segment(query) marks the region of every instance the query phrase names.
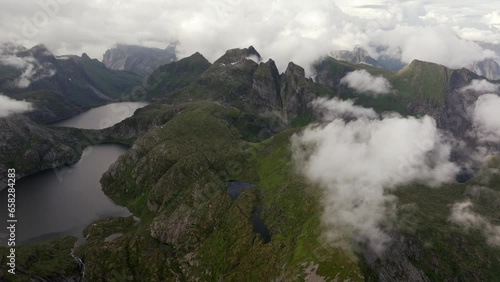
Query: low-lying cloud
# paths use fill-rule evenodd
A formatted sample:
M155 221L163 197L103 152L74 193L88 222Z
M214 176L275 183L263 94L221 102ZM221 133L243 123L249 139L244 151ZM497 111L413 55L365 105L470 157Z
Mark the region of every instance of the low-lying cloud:
M16 78L12 86L14 87L23 89L28 87L33 82L44 78L53 76L55 74L55 70L48 64L42 64L35 58L31 56L19 56L14 52L22 49L14 49L13 45L6 44L1 46L0 47L0 65L4 65L13 67L21 71L21 73L17 79Z
M389 193L398 186L414 182L419 182L434 186L453 180L459 168L449 160L451 148L444 140L433 119L427 116L420 118L404 117L393 115L380 118L366 117L347 122L341 119L335 119L325 124L312 125L291 138L291 147L294 161L300 173L313 183L319 185L323 191L322 201L324 206L322 221L327 228L326 237L335 245L349 249L353 239L357 242L367 243L377 252L381 253L390 240L383 227L395 214L395 197ZM328 101L318 100L316 104L325 103L324 109L336 109L342 106L331 106L339 102L335 100Z
M472 109L472 115L474 127L474 133L480 141L485 142L500 142L500 96L493 94L485 94L480 96L473 106Z
M74 1L48 1L27 0L23 1L4 1L0 14L0 38L30 46L43 42L59 55L87 53L91 56L100 59L105 50L117 42L122 43L164 48L174 42L178 42L179 57L187 56L198 51L213 62L229 48L255 46L264 58L273 58L282 72L290 60L306 67L319 58L328 54L332 51L344 49L349 50L358 45L369 50L372 56L380 55L378 47L384 47L387 54L397 53L403 61L408 63L415 59L431 61L455 68L467 66L474 62L495 55L474 42L459 38L455 29L474 28L482 33L498 33L498 12L491 12L492 4L476 3L457 8L453 1L400 1L392 0L375 3L367 0L347 1L314 0L305 5L300 0L278 1L258 0L249 2L240 0L217 0L203 1L191 0L177 1L149 0L146 5L140 1L102 0ZM479 41L488 41L488 38L479 37Z
M392 86L388 80L381 76L374 76L369 73L365 70L357 70L347 74L347 75L340 80L341 84L347 84L351 88L355 90L360 93L365 93L375 95L387 94L392 92Z
M484 217L477 213L472 210L473 206L473 203L469 201L465 201L454 204L451 210L451 214L449 218L450 221L468 230L478 230L482 232L486 239L489 245L496 247L500 247L500 226L494 225L488 220Z
M342 100L337 98L333 98L329 100L325 98L318 98L311 103L315 110L320 112L322 115L322 119L326 121L332 121L339 118L345 118L349 119L356 118L366 118L373 119L378 117L378 114L372 109L354 105L354 100Z
M0 117L6 117L12 114L19 113L23 113L32 110L32 106L31 103L25 101L21 101L15 100L3 95L0 92Z
M496 84L494 84L486 80L482 79L475 79L473 80L472 80L470 85L463 87L460 91L464 92L468 91L472 91L483 94L486 93L495 93L500 91L500 85Z

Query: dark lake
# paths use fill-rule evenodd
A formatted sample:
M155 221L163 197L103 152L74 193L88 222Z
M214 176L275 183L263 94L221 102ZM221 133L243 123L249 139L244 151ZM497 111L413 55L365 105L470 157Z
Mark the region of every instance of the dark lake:
M18 221L16 225L16 242L21 243L43 241L67 235L73 235L80 237L83 229L94 221L109 216L126 216L131 214L126 208L115 205L101 190L100 179L102 175L117 158L126 152L127 148L119 145L100 145L87 148L79 162L71 167L66 167L55 170L45 171L19 180L16 184L16 217ZM0 203L7 203L7 188L0 192ZM5 223L7 219L7 208L0 210L0 220Z
M126 208L114 204L102 191L100 180L103 174L119 157L127 151L127 147L120 145L110 144L106 145L99 145L86 148L80 161L71 167L64 167L39 173L23 178L16 183L16 239L17 244L43 241L68 235L73 235L83 239L81 234L84 228L96 220L111 216L127 216L131 214ZM93 109L80 115L57 124L62 126L95 129L111 126L132 115L136 109L147 105L147 103L116 103ZM7 208L0 210L0 227L5 225L7 218ZM1 228L0 233L0 246L6 245L6 228ZM0 192L0 203L7 203L7 188Z

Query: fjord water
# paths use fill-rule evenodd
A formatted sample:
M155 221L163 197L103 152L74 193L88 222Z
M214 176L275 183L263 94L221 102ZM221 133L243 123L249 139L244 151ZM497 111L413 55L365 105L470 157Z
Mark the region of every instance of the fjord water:
M124 102L122 103L114 103L92 109L77 116L54 124L54 125L58 126L79 128L86 129L103 129L111 126L133 115L136 110L150 104L146 102Z
M124 207L116 205L103 193L100 181L103 173L123 154L128 150L126 146L111 144L89 147L85 149L79 162L73 165L46 171L23 178L16 183L16 239L16 244L39 242L70 235L83 239L82 234L83 229L96 220L111 216L127 216L131 213ZM94 109L58 124L62 126L95 129L101 128L101 125L111 126L132 115L137 108L147 105L147 103L116 103ZM0 203L7 203L7 188L0 192ZM0 231L0 246L6 246L5 238L6 228ZM0 221L7 222L7 208L0 210Z
M119 156L126 152L127 148L119 145L100 145L86 148L80 161L72 166L42 172L19 180L16 185L16 217L18 221L16 225L16 242L21 243L42 241L66 235L80 236L83 229L94 221L104 217L113 216L126 216L130 214L126 208L115 205L101 190L100 179L102 175ZM0 191L0 202L7 203L7 189ZM1 220L6 223L7 217L7 209L0 209Z

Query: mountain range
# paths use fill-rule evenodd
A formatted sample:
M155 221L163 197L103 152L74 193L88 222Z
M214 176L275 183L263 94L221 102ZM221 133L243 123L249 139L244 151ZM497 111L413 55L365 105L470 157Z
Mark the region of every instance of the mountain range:
M450 206L457 201L468 199L476 205L478 214L497 223L500 198L499 161L494 157L482 165L467 153L478 144L469 134L473 128L473 117L469 109L483 92L467 87L477 79L499 86L498 82L490 81L466 68L452 69L432 63L416 60L399 70L392 71L367 58L362 51L341 55L356 62L345 62L328 55L314 63L314 79L306 77L304 68L291 62L281 74L272 59L265 61L254 47L230 49L212 64L199 53L158 67L145 78L145 98L155 103L136 111L133 116L110 128L98 131L57 129L12 116L0 124L1 129L12 133L17 124L27 123L25 132L39 134L39 138L9 136L3 142L11 146L0 155L8 164L33 163L28 156L10 160L7 155L23 156L27 146L38 152L39 145L51 140L55 149L50 155L61 164L74 162L74 154L68 154L74 139L91 144L118 142L130 145L129 150L101 177L102 190L115 202L128 208L140 221L130 218L108 218L96 222L83 231L87 242L73 252L85 263L84 279L88 281L112 281L116 279L135 281L338 281L494 281L500 277L500 250L488 244L478 230L465 231L450 223L448 217ZM323 237L325 227L322 223L322 194L318 187L297 173L291 150L291 138L306 126L323 122L310 104L320 97L354 101L352 105L373 108L379 115L431 116L438 128L465 146L453 150L452 158L472 171L463 183L453 182L434 189L418 182L394 192L398 199L395 218L388 232L392 242L382 254L366 245L359 245L350 253L337 246L327 244ZM138 75L124 71L111 71L101 63L86 56L59 58L49 55L39 46L29 55L57 69L57 73L31 83L27 90L43 85L52 91L53 97L82 108L77 98L93 97L80 102L88 106L126 96L124 81L135 81ZM82 278L80 267L69 255L75 238L64 238L42 244L22 246L18 250L33 255L18 258L18 268L25 270L16 280L59 281ZM352 87L345 77L354 72L383 80L383 94L371 93ZM227 182L242 181L254 185L234 199L227 194ZM59 81L71 79L95 86L99 93L87 86L82 94L64 90L72 86ZM268 239L255 230L253 223L256 216L263 221L270 234ZM45 169L43 165L26 169L23 176ZM12 78L3 80L2 87L9 87L17 76L6 72ZM117 232L124 235L112 241L104 239ZM5 265L6 249L1 249L0 264ZM496 152L496 144L490 144L492 152ZM63 71L62 64L73 71ZM111 83L117 77L126 79ZM9 95L28 95L23 92Z
M103 56L103 64L110 69L117 70L123 70L133 72L143 76L149 75L160 66L166 64L176 61L175 45L171 45L165 49L151 48L133 45L118 44L112 48L107 50Z
M44 45L38 45L28 50L18 47L21 51L3 56L0 62L0 92L12 98L31 102L36 106L36 110L28 114L33 120L43 123L50 123L74 116L87 109L118 99L131 96L133 88L142 84L142 77L130 72L107 69L104 64L95 59L91 59L87 54L80 56L72 55L55 57Z
M383 68L392 71L399 71L407 65L405 64L393 56L382 55L375 59L369 55L367 51L360 47L355 47L352 51L346 50L335 51L330 55L335 59L348 62L359 64L361 63L376 67ZM492 58L487 58L480 61L478 61L468 66L464 66L476 74L491 80L500 80L500 64Z

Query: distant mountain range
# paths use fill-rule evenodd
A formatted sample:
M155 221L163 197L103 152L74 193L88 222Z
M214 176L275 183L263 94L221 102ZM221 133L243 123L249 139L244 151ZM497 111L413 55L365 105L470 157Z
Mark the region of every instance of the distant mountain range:
M107 50L103 56L103 64L110 69L130 71L143 76L148 75L160 66L166 64L173 62L177 60L175 51L177 50L174 44L165 49L151 48L133 45L118 44L112 48Z
M450 183L436 189L414 183L396 191L398 199L394 223L388 234L392 243L384 253L379 254L362 244L350 256L341 248L325 244L322 236L322 191L298 174L290 150L292 137L308 125L321 129L319 118L310 105L319 97L348 100L382 114L420 117L426 115L433 117L438 128L462 146L452 156L457 163L468 162L467 150L476 142L467 134L474 126L469 109L483 92L473 89L463 89L481 76L467 69L450 69L438 64L416 60L397 71L381 68L361 51L340 54L357 62L345 62L326 55L314 64L314 79L306 77L304 68L291 62L281 74L272 58L264 62L256 49L251 47L232 49L212 63L198 53L155 69L146 79L145 97L156 102L137 111L133 116L110 128L99 131L53 129L13 116L0 123L0 129L8 132L0 157L8 166L17 164L22 160L40 159L34 166L23 169L23 176L40 170L49 158L60 164L73 162L75 153L68 153L75 139L89 139L92 144L109 140L133 145L103 176L101 182L104 192L116 203L127 207L141 222L128 218L107 218L94 223L84 230L85 244L73 250L85 264L85 280L92 281L120 279L162 281L294 281L298 280L387 281L444 281L448 279L470 281L496 281L500 267L499 250L490 246L478 232L466 232L449 222L450 206L471 194L479 214L496 221L500 200L499 160L492 159L481 173L464 184ZM35 50L16 53L21 59L24 53L55 73L36 72L27 90L48 89L54 102L77 104L93 97L96 102L123 97L125 79L138 78L132 72L108 70L103 64L84 55L56 58L39 45ZM80 276L82 271L69 255L74 245L61 239L34 246L23 246L32 256L18 257L18 265L37 265L18 275L21 282L36 274L49 282L62 275ZM346 85L342 80L355 71L388 81L392 88L381 96L364 93ZM33 100L26 90L11 90L23 72L1 74L10 96L24 95ZM236 180L254 184L254 188L242 192L234 201L227 193L227 182ZM256 209L272 237L265 241L252 225ZM70 84L61 80L81 81L80 93ZM112 242L105 239L117 232L123 235ZM54 142L53 151L46 151L46 142ZM5 257L6 249L0 249L0 260ZM50 259L42 255L45 251L53 254ZM15 131L22 128L22 138ZM490 81L497 88L500 82ZM394 68L398 64L386 63Z
M354 63L360 63L393 71L399 71L407 65L395 58L383 55L376 59L370 56L367 51L360 47L356 47L351 51L347 50L343 50L332 52L331 56L338 60ZM486 58L486 59L476 62L471 65L465 67L477 74L491 80L500 80L500 66L493 58Z
M142 77L134 73L125 71L111 70L98 60L89 58L85 53L80 56L72 55L55 57L44 45L38 45L28 50L23 47L5 47L6 50L16 50L16 52L4 52L0 58L0 92L15 99L23 99L32 103L36 106L36 110L27 114L37 122L48 123L71 117L86 109L128 96L134 87L142 84Z

